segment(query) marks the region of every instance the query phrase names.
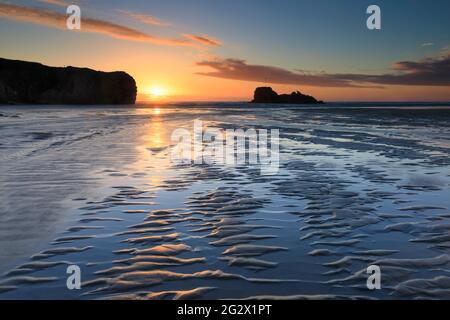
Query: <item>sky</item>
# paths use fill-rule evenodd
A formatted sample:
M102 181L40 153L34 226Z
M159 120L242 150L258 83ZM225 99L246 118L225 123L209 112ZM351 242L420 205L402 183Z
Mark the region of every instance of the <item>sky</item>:
M0 57L39 62L53 66L76 66L105 71L125 70L136 79L140 100L171 101L235 101L250 100L257 86L270 86L282 94L298 90L326 101L450 101L450 1L446 0L240 0L221 1L217 0L26 0L8 1L0 0ZM66 9L71 3L81 7L81 31L66 29ZM369 30L366 25L368 5L377 4L381 10L381 30Z

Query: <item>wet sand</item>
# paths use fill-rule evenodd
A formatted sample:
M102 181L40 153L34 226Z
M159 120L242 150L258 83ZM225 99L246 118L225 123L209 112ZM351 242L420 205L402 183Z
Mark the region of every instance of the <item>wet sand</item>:
M55 299L334 299L450 298L450 200L448 196L450 185L450 109L424 110L418 107L389 109L261 107L228 104L198 108L176 107L131 109L93 108L41 108L34 110L17 107L7 107L0 122L2 155L0 161L6 173L1 179L0 270L6 273L0 279L0 298ZM193 165L175 166L170 160L171 134L175 128L191 129L195 118L212 127L241 129L258 128L280 130L280 172L274 176L264 176L253 166L230 167L215 165ZM366 267L380 264L382 272L382 291L369 291L366 287ZM73 263L82 269L82 290L71 291L66 288L66 267Z

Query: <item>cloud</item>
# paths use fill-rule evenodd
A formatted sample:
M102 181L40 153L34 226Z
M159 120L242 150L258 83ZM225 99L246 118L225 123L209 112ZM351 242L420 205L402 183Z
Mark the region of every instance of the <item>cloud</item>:
M211 60L202 61L197 63L198 66L208 67L213 69L213 71L203 72L196 73L201 75L226 79L283 84L323 87L378 87L386 85L443 86L450 86L450 52L440 57L434 58L428 58L417 61L401 61L393 64L391 73L379 75L355 74L335 74L319 73L313 74L290 70L272 66L258 65L248 64L245 60L233 59L222 59L218 58Z
M222 42L214 38L210 37L206 35L198 36L200 35L189 34L185 34L184 36L189 39L200 43L205 45L218 46L222 46Z
M332 76L325 74L316 74L312 75L296 71L296 72L281 68L272 66L258 65L254 65L248 64L245 60L235 59L215 59L213 60L197 62L198 66L210 67L214 71L206 72L199 72L198 74L206 76L228 79L237 80L283 84L291 84L309 86L334 87L350 87L355 85L348 80L336 79Z
M179 46L186 46L197 47L199 43L183 38L178 39L158 37L122 25L102 20L83 17L82 19L81 32L97 33L124 40L147 42L160 45ZM66 29L66 22L67 16L60 13L48 10L27 7L9 4L0 4L0 16L11 20L37 24L60 29Z
M445 52L450 51L450 45L448 45L444 47L440 50L445 53Z
M50 4L63 7L67 7L71 4L63 0L39 0L39 2Z
M124 10L117 10L120 12L131 18L143 23L156 26L168 26L171 24L167 22L165 22L153 16L146 14L144 14L136 13Z
M402 61L394 63L392 69L392 73L380 75L337 75L340 77L347 80L384 85L396 85L431 86L450 86L450 53L447 53L439 57L427 58L416 61Z

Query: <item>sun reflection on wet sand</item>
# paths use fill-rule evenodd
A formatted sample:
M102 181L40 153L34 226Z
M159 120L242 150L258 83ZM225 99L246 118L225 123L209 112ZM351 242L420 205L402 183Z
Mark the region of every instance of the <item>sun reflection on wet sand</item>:
M169 150L171 142L170 143L171 128L170 124L166 123L164 118L164 114L160 108L155 108L151 109L137 109L135 114L148 118L144 128L143 133L139 139L137 147L140 155L138 160L135 165L136 170L142 171L148 174L149 183L153 186L158 186L164 179L164 175L162 172L170 167L170 157L165 156Z

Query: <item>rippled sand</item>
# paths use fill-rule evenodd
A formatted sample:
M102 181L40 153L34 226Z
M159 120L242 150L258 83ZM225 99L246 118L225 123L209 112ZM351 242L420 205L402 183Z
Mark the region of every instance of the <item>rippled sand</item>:
M0 298L61 299L411 299L417 298L450 299L450 108L429 111L418 108L373 109L337 108L304 109L291 107L257 108L236 104L219 106L147 108L133 110L122 108L50 108L4 107L0 121L2 175L0 179L0 272ZM206 125L222 128L280 129L280 172L274 176L262 176L256 168L249 166L234 167L199 165L174 166L170 161L171 134L175 128L192 129L194 119L203 120ZM66 267L72 264L80 265L82 273L82 290L66 289ZM382 291L368 291L366 266L378 264L382 271Z

